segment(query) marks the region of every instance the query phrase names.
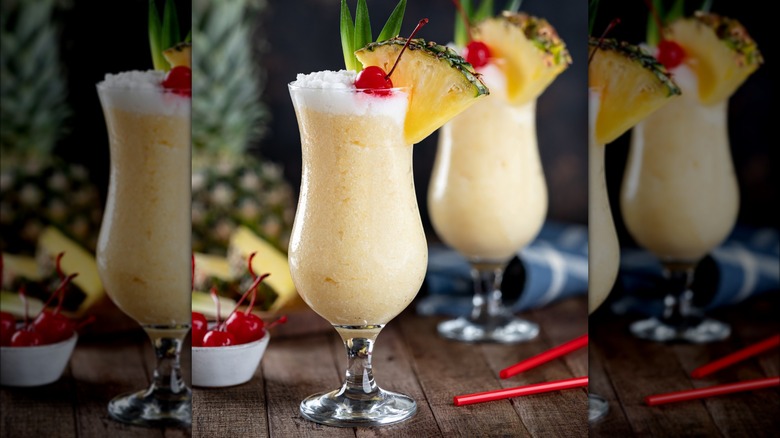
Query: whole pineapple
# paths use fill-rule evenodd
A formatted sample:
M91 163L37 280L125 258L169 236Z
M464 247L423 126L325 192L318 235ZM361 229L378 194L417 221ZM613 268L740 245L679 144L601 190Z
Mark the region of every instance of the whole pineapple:
M251 49L257 40L252 38L252 20L262 9L264 2L255 0L193 0L193 39L199 45L193 53L193 104L192 112L193 144L192 205L193 251L224 255L228 246L230 237L239 225L245 225L281 250L286 252L294 210L293 193L279 166L252 156L247 151L250 142L261 137L268 113L260 101L262 75L254 63L255 55Z
M63 123L69 114L66 99L66 83L60 64L57 33L54 22L55 0L4 0L0 9L0 31L2 39L0 54L0 152L2 156L0 167L0 225L2 229L0 248L5 252L33 254L40 233L48 225L55 226L89 249L94 249L102 212L98 190L90 180L86 168L80 165L64 162L53 154L53 150L63 131Z

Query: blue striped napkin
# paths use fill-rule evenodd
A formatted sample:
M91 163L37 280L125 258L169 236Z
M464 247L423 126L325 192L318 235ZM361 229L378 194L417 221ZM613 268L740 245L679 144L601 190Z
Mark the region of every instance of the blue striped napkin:
M548 221L533 242L521 250L510 263L505 272L502 287L505 304L516 312L520 312L541 307L566 297L587 293L587 226ZM422 295L416 306L416 311L422 315L445 315L456 316L467 314L471 309L471 300L473 296L473 285L467 260L453 249L441 244L432 244L429 249L429 262Z
M697 266L692 287L695 305L705 310L711 310L737 304L757 295L770 292L780 292L780 232L772 228L756 228L737 226L723 244L715 249L704 259ZM660 262L650 253L640 248L622 249L621 260L621 268L615 293L617 299L611 305L612 311L619 314L635 312L647 315L660 315L662 308L661 298L664 294L664 281Z

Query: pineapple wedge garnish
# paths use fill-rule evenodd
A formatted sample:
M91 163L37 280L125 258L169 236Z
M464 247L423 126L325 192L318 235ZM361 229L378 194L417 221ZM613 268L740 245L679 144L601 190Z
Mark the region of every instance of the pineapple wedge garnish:
M507 82L507 98L512 105L521 105L537 98L552 82L560 74L573 62L565 44L547 20L522 13L504 12L501 16L489 18L478 23L473 30L473 38L486 44L491 52L491 56L505 75Z
M651 113L667 103L668 98L680 94L680 89L671 79L665 67L654 58L637 46L611 39L599 39L589 38L589 47L590 60L588 76L589 88L600 94L600 108L595 125L595 139L598 144L607 144L613 141Z
M392 75L392 81L395 87L410 87L410 100L404 128L404 138L409 145L418 143L435 131L445 123L475 102L478 97L488 94L488 89L475 73L472 66L450 48L420 39L413 39L400 59ZM369 44L354 53L364 68L368 66L378 66L386 72L390 71L407 40L401 36L392 39Z
M253 270L258 275L271 273L260 285L270 286L278 297L269 308L272 313L284 308L294 307L300 300L292 279L287 256L245 226L239 226L231 237L228 249L228 259L233 275L238 276L244 275L247 271L247 261L252 253L256 253L252 263Z
M179 66L185 66L191 69L191 54L192 44L188 42L183 42L167 49L162 52L163 56L171 66L171 68Z
M38 251L36 256L41 274L45 277L56 275L55 270L56 258L60 253L64 253L61 262L61 268L66 275L78 273L71 284L76 286L83 295L75 308L69 304L65 304L69 311L77 317L81 316L85 311L104 296L104 289L99 276L97 265L94 255L53 227L47 227L42 233L38 243ZM66 296L66 303L73 303L67 295ZM72 287L70 294L75 292Z
M664 38L678 43L686 53L685 62L696 74L698 81L698 98L704 105L713 105L729 98L760 65L764 61L755 43L742 24L735 20L712 13L697 12L693 17L682 18L674 21L664 30Z

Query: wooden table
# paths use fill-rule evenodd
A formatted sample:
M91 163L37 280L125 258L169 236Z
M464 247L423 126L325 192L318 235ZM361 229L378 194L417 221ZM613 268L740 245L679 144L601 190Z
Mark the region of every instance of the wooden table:
M591 437L664 436L776 437L780 428L780 391L774 388L651 407L644 405L643 398L648 395L780 375L780 349L775 349L700 379L690 379L689 374L693 369L780 332L780 294L772 293L733 308L713 312L712 317L731 324L733 334L728 340L704 345L674 343L666 344L640 340L630 335L627 326L638 317L616 316L608 313L605 306L590 318L590 390L608 400L611 409L605 418L591 425Z
M574 437L587 436L586 390L578 389L458 407L454 407L452 399L455 395L587 375L587 353L584 349L520 375L504 380L497 378L499 370L520 360L583 334L587 330L586 299L582 297L561 302L523 316L540 324L542 333L536 340L520 345L469 344L445 340L437 335L435 327L441 318L416 316L410 308L387 326L379 336L374 352L375 377L380 387L409 394L418 402L418 413L410 420L399 425L376 428L346 429L323 426L305 420L299 413L299 402L310 394L338 388L347 363L343 346L333 329L305 336L273 338L254 379L245 385L222 389L195 389L193 435L200 437L235 436L321 437L361 436L464 436L539 436Z
M577 389L460 407L453 406L451 398L455 395L586 375L588 363L585 349L520 375L504 380L497 378L498 370L582 334L587 330L586 299L580 296L522 315L540 324L541 332L537 339L521 345L466 344L441 339L434 330L441 318L415 316L412 307L388 325L379 337L374 356L375 376L380 386L409 394L417 400L419 409L414 419L398 425L379 428L345 429L321 426L303 419L298 411L299 402L309 394L335 388L340 384L346 364L345 351L335 332L314 315L292 319L274 335L256 376L246 384L228 389L193 389L193 430L143 428L123 425L110 419L106 410L108 401L118 394L147 387L154 357L148 339L139 331L107 336L91 336L80 339L65 375L57 383L37 388L1 388L0 395L2 414L0 436L9 438L54 436L63 437L147 437L340 436L553 436L578 437L587 435L586 390ZM317 318L313 328L303 326L313 318ZM183 361L190 363L188 351Z

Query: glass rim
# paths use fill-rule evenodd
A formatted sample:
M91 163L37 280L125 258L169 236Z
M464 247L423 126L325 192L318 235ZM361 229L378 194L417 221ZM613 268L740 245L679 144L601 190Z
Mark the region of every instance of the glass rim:
M297 81L288 82L288 89L293 90L315 90L327 92L334 92L349 93L373 91L378 90L396 92L394 91L410 92L413 88L410 86L396 87L384 89L351 88L327 88L307 86L296 85L295 82Z

